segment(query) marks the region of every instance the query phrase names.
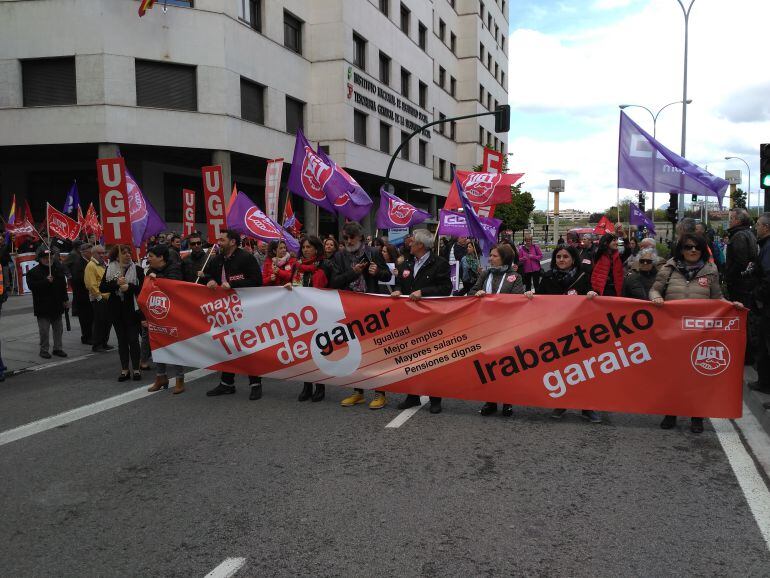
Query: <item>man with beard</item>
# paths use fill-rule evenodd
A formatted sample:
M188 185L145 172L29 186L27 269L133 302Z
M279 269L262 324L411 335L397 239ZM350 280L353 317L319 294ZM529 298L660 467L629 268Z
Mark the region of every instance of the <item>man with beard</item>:
M332 274L330 286L335 289L351 291L361 293L378 293L378 284L388 282L391 277L391 273L380 252L374 248L365 244L363 230L360 224L356 222L348 222L342 228L342 240L344 244L344 251L338 251L332 258ZM362 389L355 389L353 394L342 400L341 405L346 408L366 402ZM375 398L369 405L369 409L380 409L387 404L385 393L381 391L375 391Z
M198 275L198 271L202 271L206 258L206 254L203 250L202 239L199 234L193 233L188 238L188 245L191 250L190 254L182 260L183 279L187 282L195 282Z

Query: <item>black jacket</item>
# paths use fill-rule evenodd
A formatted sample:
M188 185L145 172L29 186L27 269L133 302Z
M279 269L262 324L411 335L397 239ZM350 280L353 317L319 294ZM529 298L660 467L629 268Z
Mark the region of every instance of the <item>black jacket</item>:
M84 282L84 275L85 269L89 261L78 255L73 261L70 267L71 279L73 291L73 301L79 304L90 307L89 302L89 294Z
M358 278L358 274L352 269L355 264L353 256L346 249L335 253L331 260L332 268L332 276L330 282L330 287L335 289L348 290L350 284ZM366 286L366 292L371 293L378 293L378 283L390 281L391 273L381 254L381 252L374 248L369 246L364 246L364 251L370 262L376 263L378 270L374 277L369 274L368 267L362 272Z
M766 317L770 317L770 237L766 237L758 241L759 253L754 262L753 274L754 284L752 295L754 299L754 308L759 311Z
M724 272L724 277L731 299L737 300L751 292L754 281L750 276L742 276L741 273L746 270L750 262L754 261L758 253L756 237L750 227L745 225L740 225L728 229L729 238L726 253L726 262Z
M136 266L136 270L138 285L129 284L129 288L125 293L120 292L117 280L107 281L104 275L100 284L100 291L104 293L111 293L110 297L107 301L107 306L111 319L117 324L137 323L140 318L139 310L136 304L144 279L144 272L140 266Z
M438 256L431 252L427 260L418 271L415 276L414 271L415 261L406 261L396 269L396 276L395 289L400 291L404 295L408 295L415 291L420 290L423 297L450 296L452 291L449 263L444 257Z
M579 270L575 277L570 280L566 285L558 281L555 276L555 271L550 270L543 274L540 284L537 290L537 294L556 295L574 294L573 292L580 295L586 295L591 289L591 273L589 268L584 267Z
M656 278L658 271L653 267L650 271L646 272L640 271L634 271L624 279L623 290L623 297L645 300L649 300L649 292Z
M257 287L262 286L262 277L259 265L256 258L238 246L229 258L219 254L211 258L206 268L204 282L212 280L221 285L223 270L225 279L232 288L251 287Z
M492 287L494 291L500 286L498 293L509 294L522 294L526 291L522 279L522 275L514 271L509 268L507 272L501 273L493 274L492 281ZM481 290L486 291L487 280L490 274L490 269L483 271L478 280L470 290L469 294L472 295ZM501 277L503 278L501 285Z
M157 278L176 280L183 281L181 266L180 263L176 263L172 261L168 261L163 269L157 270L149 268L146 275L155 274Z
M453 251L456 261L461 261L463 257L467 254L467 246L460 245L457 240L453 240L453 241L443 246L440 255L449 262Z
M32 292L33 298L33 310L35 316L53 319L60 317L64 312L64 303L69 301L67 293L67 285L63 267L52 267L51 272L54 282L48 282L49 267L39 264L28 272L26 276L27 284Z
M191 282L195 282L197 278L197 272L202 270L207 256L205 251L201 251L198 257L192 252L182 260L182 268L184 281Z

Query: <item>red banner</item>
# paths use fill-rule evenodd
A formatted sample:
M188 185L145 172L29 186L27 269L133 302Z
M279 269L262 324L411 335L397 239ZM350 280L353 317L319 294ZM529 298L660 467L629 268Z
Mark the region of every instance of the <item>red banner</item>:
M96 160L100 199L100 210L104 225L103 235L105 244L121 244L132 245L132 235L129 208L125 165L124 160L119 158L101 159Z
M80 235L81 225L76 221L72 219L65 214L59 211L47 203L46 216L46 220L49 237L52 236L73 241Z
M483 154L482 172L496 174L503 173L503 161L504 157L502 152L484 146ZM482 206L477 208L477 215L484 217L493 217L494 215L495 205L489 205L487 206Z
M98 215L96 213L93 203L90 203L83 222L83 229L87 235L94 235L98 238L102 237L102 227L99 221Z
M183 209L183 236L189 236L195 229L195 209L196 191L188 189L183 189L183 201L182 205Z
M456 174L471 204L476 208L511 202L512 197L511 188L524 174L491 173L487 172L473 172L458 170ZM461 208L461 204L455 183L453 179L447 199L443 208L450 210Z
M206 211L208 241L212 243L216 241L221 231L226 229L224 186L221 166L218 165L214 166L207 166L202 168L204 199Z
M333 385L542 407L734 418L741 416L746 314L724 301L677 301L659 306L631 299L575 296L536 296L531 300L519 295L426 299L415 301L339 291L298 288L292 291L269 287L238 290L211 289L180 282L159 279L146 282L139 301L149 323L151 345L155 361L296 381L320 382Z

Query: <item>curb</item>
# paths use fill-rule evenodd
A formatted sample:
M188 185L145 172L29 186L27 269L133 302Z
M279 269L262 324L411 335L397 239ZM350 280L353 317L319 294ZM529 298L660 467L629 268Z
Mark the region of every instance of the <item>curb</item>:
M766 433L770 436L770 410L764 408L763 403L770 402L770 395L762 393L749 389L746 382L744 382L743 394L744 402L760 424Z

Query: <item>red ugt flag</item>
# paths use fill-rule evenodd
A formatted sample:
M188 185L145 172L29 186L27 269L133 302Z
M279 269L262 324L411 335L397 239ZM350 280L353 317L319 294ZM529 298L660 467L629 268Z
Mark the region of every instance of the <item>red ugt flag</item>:
M612 223L606 216L602 216L600 220L594 230L594 234L602 235L608 232L614 233L615 229Z
M77 238L80 232L81 225L77 222L47 203L46 220L49 236L53 236L73 241Z
M514 174L473 172L457 170L456 175L466 195L468 200L475 210L481 207L491 206L511 202L511 187L522 177L524 173ZM457 190L456 184L453 180L444 208L452 210L462 207Z

